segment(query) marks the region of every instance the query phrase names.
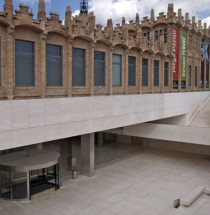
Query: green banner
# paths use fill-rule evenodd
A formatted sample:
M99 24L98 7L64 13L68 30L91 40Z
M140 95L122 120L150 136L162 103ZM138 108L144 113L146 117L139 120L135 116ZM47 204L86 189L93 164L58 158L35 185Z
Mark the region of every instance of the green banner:
M187 37L187 33L184 29L182 32L182 38L181 36L182 40L182 55L181 70L181 77L182 81L186 81L186 49Z

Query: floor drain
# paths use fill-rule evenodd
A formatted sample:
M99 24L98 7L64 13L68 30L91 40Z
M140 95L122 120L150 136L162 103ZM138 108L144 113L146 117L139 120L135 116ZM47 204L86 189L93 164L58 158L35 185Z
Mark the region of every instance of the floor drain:
M176 207L176 209L180 207L180 199L176 199L175 201L174 199L173 205L175 209Z

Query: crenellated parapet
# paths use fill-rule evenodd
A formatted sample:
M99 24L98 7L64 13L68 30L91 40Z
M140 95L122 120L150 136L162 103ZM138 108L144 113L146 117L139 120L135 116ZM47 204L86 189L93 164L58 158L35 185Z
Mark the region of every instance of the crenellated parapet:
M66 10L64 24L59 18L59 14L51 12L49 17L46 16L45 5L45 0L39 0L38 9L37 20L33 20L33 14L29 11L29 7L26 5L20 4L20 8L16 10L14 14L12 0L5 0L4 7L4 11L0 15L0 22L9 25L28 25L35 26L46 32L49 31L63 31L71 37L85 36L89 37L93 40L107 40L111 43L125 43L130 47L142 45L142 48L160 49L158 51L164 51L163 35L160 36L159 44L155 43L155 35L154 31L158 28L169 28L173 26L176 26L181 29L183 28L195 34L206 38L210 37L210 33L208 30L206 25L202 26L199 21L197 26L195 15L193 16L191 21L187 12L184 17L183 17L181 8L176 15L173 4L169 4L167 14L160 12L156 19L152 8L150 17L143 17L140 23L140 20L139 14L136 14L135 22L131 21L127 22L123 16L122 23L118 24L114 27L111 19L107 20L107 25L103 27L95 22L96 19L93 13L84 13L72 18L71 6L66 7ZM170 30L168 30L168 36L170 36Z

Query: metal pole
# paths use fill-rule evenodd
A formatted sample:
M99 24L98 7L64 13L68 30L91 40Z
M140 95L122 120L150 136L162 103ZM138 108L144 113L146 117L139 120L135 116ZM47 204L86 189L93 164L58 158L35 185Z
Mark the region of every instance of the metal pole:
M55 191L57 191L57 186L58 188L57 183L57 167L56 169L57 165L57 163L54 167L54 171L55 185Z
M31 196L30 187L30 182L31 178L30 180L31 171L29 171L31 170L27 171L27 196L28 200L31 200Z
M13 199L13 172L11 170L11 178L10 185L11 195L11 199Z
M61 177L60 164L60 160L59 158L58 167L58 188L60 188L61 184Z

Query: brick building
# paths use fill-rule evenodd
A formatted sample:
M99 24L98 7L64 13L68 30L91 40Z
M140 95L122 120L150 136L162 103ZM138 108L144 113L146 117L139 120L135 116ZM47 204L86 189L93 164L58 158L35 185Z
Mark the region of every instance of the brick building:
M5 0L4 9L0 14L1 60L0 99L29 98L64 97L91 95L129 94L148 93L155 93L209 90L209 51L208 44L210 40L210 32L206 25L202 26L200 21L196 24L194 16L190 21L188 12L183 17L181 8L176 15L173 8L173 4L169 4L167 15L160 13L156 20L152 9L150 17L144 17L141 23L138 13L135 21L126 22L125 18L122 18L122 23L113 27L112 19L107 20L107 26L96 25L94 13L82 13L76 17L72 17L71 7L66 8L65 20L63 25L57 13L51 12L50 17L46 17L44 0L39 0L39 7L37 19L34 18L28 6L21 4L19 9L14 12L12 0Z
M87 8L82 8L80 15L72 17L71 8L67 6L64 23L59 18L57 13L51 12L49 18L46 17L44 0L39 0L39 7L37 19L33 18L28 6L20 4L20 8L14 12L12 0L5 0L4 11L0 13L0 149L0 176L0 181L0 196L6 195L7 198L14 199L13 193L16 183L22 183L22 178L13 180L13 171L7 172L1 160L7 157L7 165L11 160L10 153L14 163L18 166L14 159L19 159L16 153L23 153L26 158L26 166L29 153L41 149L50 151L49 155L41 154L41 158L49 158L54 171L55 188L60 187L60 175L69 174L69 170L77 171L86 176L94 176L95 166L135 152L139 152L149 148L153 148L206 155L210 156L210 101L209 80L210 30L206 24L202 26L200 20L197 25L193 16L191 22L188 13L183 18L181 8L176 15L173 8L173 4L169 4L167 15L160 13L156 19L152 9L150 18L144 17L141 22L138 13L135 21L126 22L122 17L122 22L114 27L111 18L107 22L107 26L96 25L94 13L87 13ZM27 191L24 196L30 199L30 175L33 170L27 170ZM61 169L56 167L58 160L58 152ZM43 160L39 157L31 160L38 162ZM7 180L8 172L10 176L8 185ZM53 164L51 157L54 157Z

